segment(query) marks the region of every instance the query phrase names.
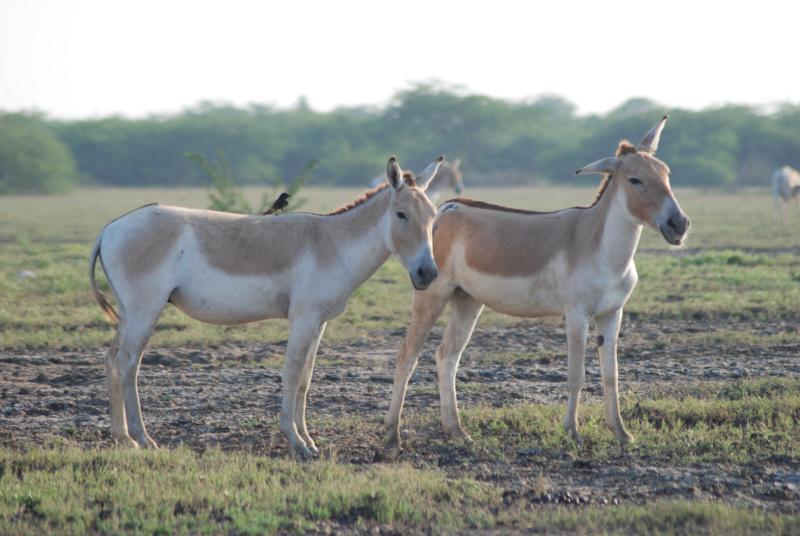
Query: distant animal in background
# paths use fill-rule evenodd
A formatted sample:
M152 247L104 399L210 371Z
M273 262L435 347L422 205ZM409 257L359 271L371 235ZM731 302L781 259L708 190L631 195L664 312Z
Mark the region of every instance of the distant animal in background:
M460 170L461 159L456 159L452 162L443 162L431 182L427 190L428 197L435 203L441 195L443 191L449 188L453 189L458 196L465 190L462 174ZM371 184L374 187L379 185L385 180L383 176L379 176L372 179Z
M288 199L292 196L284 191L273 203L270 209L262 213L262 215L270 215L277 214L287 207L289 203Z
M772 178L773 192L776 221L779 223L786 222L788 218L789 206L794 202L800 212L800 172L789 166L783 166L775 171Z

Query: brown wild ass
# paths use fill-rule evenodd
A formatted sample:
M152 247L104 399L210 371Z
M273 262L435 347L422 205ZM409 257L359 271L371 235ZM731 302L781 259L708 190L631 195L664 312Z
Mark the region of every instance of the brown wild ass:
M605 174L593 205L543 213L513 209L459 198L442 204L434 224L434 253L440 276L427 290L414 292L410 328L398 351L392 401L386 421L389 446L399 446L399 423L408 382L429 332L446 305L450 305L449 320L436 356L443 426L452 437L470 439L460 424L456 396L456 368L484 305L502 313L523 317L566 316L569 403L564 428L578 442L578 399L585 380L584 362L586 341L591 320L596 323L608 425L623 446L633 440L621 421L618 397L617 339L624 306L638 279L633 259L644 224L660 231L669 244L681 245L690 223L678 204L669 185L669 167L654 156L666 119L666 115L635 147L626 141L620 143L616 155L595 162L575 172Z
M306 399L318 346L327 322L344 311L349 296L391 256L396 255L409 272L414 288L424 289L438 276L431 249L432 224L437 211L424 192L444 157L437 158L416 180L411 172L403 172L393 156L387 164L386 183L329 215L296 213L279 216L252 216L156 205L143 206L109 223L96 239L90 261L90 279L96 300L111 318L119 321L117 333L105 360L111 401L111 434L119 444L156 448L143 423L137 387L137 378L143 349L165 305L169 302L197 320L218 324L238 324L269 318L289 318L290 332L282 378L283 395L280 426L295 451L307 457L319 454L305 424ZM94 275L98 257L119 305L119 316L98 289Z

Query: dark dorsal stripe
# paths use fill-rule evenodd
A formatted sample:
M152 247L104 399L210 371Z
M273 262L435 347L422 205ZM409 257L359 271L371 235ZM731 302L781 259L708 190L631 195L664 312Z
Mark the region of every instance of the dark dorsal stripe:
M514 208L502 206L480 201L459 197L447 201L440 205L440 208L449 203L457 203L476 208L523 214L527 214L531 215L538 214L547 214L547 212L540 212Z
M582 210L591 208L598 204L611 182L613 175L609 174L604 176L599 188L597 195L591 205L587 206L578 206L546 212L521 209L508 207L465 198L454 198L443 203L438 207L440 208L449 203L457 203L475 208L484 209L528 215L543 215L556 213L571 209L580 209Z

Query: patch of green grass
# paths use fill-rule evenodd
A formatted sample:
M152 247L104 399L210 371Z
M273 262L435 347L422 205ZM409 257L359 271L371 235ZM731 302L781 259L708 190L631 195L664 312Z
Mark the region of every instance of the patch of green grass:
M0 483L0 531L4 534L25 534L53 531L61 534L106 533L129 533L133 534L212 533L257 534L310 529L325 520L357 525L367 521L388 524L458 528L471 525L484 526L489 523L488 509L500 499L489 486L465 479L451 479L437 471L417 470L407 465L358 467L326 461L305 464L242 454L227 454L214 450L199 455L184 448L154 452L108 451L82 451L72 448L2 452L3 475Z
M789 534L800 529L800 519L716 503L668 500L642 506L630 504L601 507L542 507L533 509L524 503L503 507L501 489L467 478L450 478L438 470L416 469L404 464L356 466L327 461L304 463L210 450L200 455L184 449L140 452L116 450L83 451L68 447L20 451L3 449L0 482L0 532L7 535L52 532L63 534L99 533L158 534L269 534L277 532L304 532L327 522L354 527L385 525L403 531L453 533L471 529L528 529L586 534L608 531L665 534L676 533L750 533Z
M322 438L334 432L349 439L342 445L322 446L328 459L309 463L215 450L196 453L184 448L157 451L79 450L60 440L40 448L19 449L0 448L0 534L56 533L63 534L102 533L165 534L253 534L309 531L327 523L362 529L381 524L402 532L459 533L470 530L566 532L582 534L617 533L793 534L800 530L800 518L715 502L658 499L648 504L573 506L536 505L524 500L504 502L504 480L483 482L479 467L507 463L509 467L522 464L540 475L533 488L547 489L555 479L547 476L554 465L564 464L564 458L612 461L619 456L617 443L603 425L600 405L583 406L581 421L585 446L579 449L560 429L564 406L536 404L503 408L476 408L463 412L465 425L475 440L471 445L427 437L419 444L410 444L414 466L401 462L350 464L337 461L375 441L375 423L359 418L326 419L313 423ZM797 459L800 451L800 379L773 379L740 382L708 390L700 396L679 400L667 397L646 401L624 400L623 416L637 440L627 455L635 462L685 467L700 463L770 464L775 457ZM440 427L435 410L411 416L406 427ZM445 471L436 467L442 456L451 461ZM251 420L247 427L261 427L261 421Z
M689 534L725 535L731 534L774 535L791 535L800 530L800 519L795 516L771 514L767 512L729 506L724 504L687 501L668 500L645 505L628 505L600 508L581 508L557 507L546 509L524 510L522 506L518 510L502 511L497 520L497 525L518 528L530 528L536 532L574 534L649 534L660 535Z
M622 409L623 421L637 440L629 449L630 456L684 463L714 462L748 464L782 456L800 457L800 380L777 380L740 381L709 391L706 397L664 398L649 400L639 400L623 397ZM576 456L593 459L610 459L619 455L619 447L613 435L605 426L604 409L601 404L582 405L580 409L581 434L584 444L580 448L563 431L561 423L566 410L565 405L547 405L530 404L499 408L476 408L465 410L462 414L464 425L476 442L468 447L480 460L515 459L519 453L535 448L543 464L548 458L561 456L565 448ZM446 451L454 447L450 441L439 441L436 446Z
M798 254L758 255L732 251L722 251L678 256L638 254L636 260L639 282L625 310L629 314L644 316L715 318L770 319L787 318L796 319L798 314L797 304L800 300L800 283L792 276L800 260Z
M748 329L748 326L739 324L728 329L723 325L717 324L709 327L709 331L659 333L653 343L653 350L667 348L676 344L688 348L692 348L705 351L709 346L720 352L751 347L762 349L777 345L800 344L800 330L790 330L774 333L765 333L760 330Z

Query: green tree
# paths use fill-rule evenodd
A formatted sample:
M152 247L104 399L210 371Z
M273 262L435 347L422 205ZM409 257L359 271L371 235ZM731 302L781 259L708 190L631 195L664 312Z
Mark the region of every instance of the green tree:
M21 114L0 114L0 194L29 193L57 193L68 189L77 181L78 174L72 155L66 147L50 130L40 118Z
M409 169L419 170L438 154L461 159L466 186L478 184L506 185L548 181L563 184L587 184L570 175L576 167L609 154L622 137L635 142L666 111L672 117L658 154L671 166L675 185L767 185L773 169L784 164L800 167L800 106L786 104L769 113L754 107L724 106L694 111L667 108L644 98L630 98L605 115L578 116L572 103L553 95L515 101L468 93L465 89L431 81L398 92L386 107L348 107L321 113L312 109L301 98L292 109L279 110L268 106L237 107L206 103L178 114L133 120L116 117L48 124L71 149L81 173L105 184L132 186L145 185L204 185L209 182L201 167L181 156L187 152L210 155L222 150L227 157L229 171L239 184L277 184L297 173L312 155L321 162L315 170L315 184L367 186L371 178L381 174L387 157L395 153Z

